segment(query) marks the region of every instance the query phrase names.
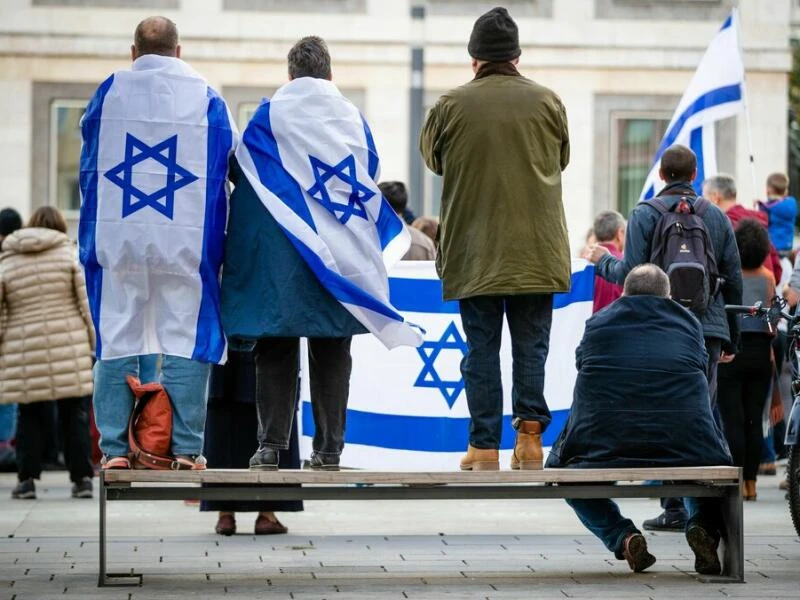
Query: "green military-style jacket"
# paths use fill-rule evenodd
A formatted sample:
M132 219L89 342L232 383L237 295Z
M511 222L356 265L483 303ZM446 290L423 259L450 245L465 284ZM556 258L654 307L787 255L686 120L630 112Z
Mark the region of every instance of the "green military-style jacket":
M561 173L569 162L569 143L566 113L560 98L552 91L520 75L511 64L486 64L472 81L443 95L429 113L421 133L420 150L429 168L443 177L437 269L443 281L443 296L447 300L474 296L564 292L569 290L571 272L568 237L562 200Z

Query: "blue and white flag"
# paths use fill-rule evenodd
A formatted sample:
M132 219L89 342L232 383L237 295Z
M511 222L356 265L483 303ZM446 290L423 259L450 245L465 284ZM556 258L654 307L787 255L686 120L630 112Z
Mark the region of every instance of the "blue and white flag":
M696 191L700 194L703 180L718 173L716 157L715 122L734 116L744 110L744 69L738 38L738 11L734 9L710 44L686 90L682 97L659 146L653 165L644 185L640 200L647 200L656 195L666 184L659 177L660 160L665 150L674 143L690 147L696 155L698 172L695 182Z
M263 101L247 126L236 156L245 175L262 202L322 284L341 304L388 348L404 345L417 346L422 342L420 330L407 323L390 302L387 269L404 256L411 242L404 225L378 190L379 160L370 129L358 110L330 81L306 77L294 80L281 87L272 98Z
M211 362L222 362L226 350L219 309L219 274L222 261L228 198L227 180L228 162L239 136L224 100L184 62L176 58L148 55L136 59L131 70L119 71L104 81L91 99L81 123L83 139L80 167L81 207L79 229L79 256L84 267L91 311L97 334L97 357L103 359L158 353Z
M468 445L469 413L459 364L467 349L457 301L443 302L441 282L431 261L402 261L390 271L391 301L402 313L426 329L424 343L417 348L401 348L389 352L370 336L354 336L351 349L353 362L346 421L346 443L342 456L342 465L355 468L405 470L455 470ZM555 295L549 354L545 369L545 397L552 414L552 422L543 435L544 446L550 446L564 427L572 401L576 370L575 351L582 338L586 319L592 315L594 268L581 259L572 263L571 292ZM501 460L507 469L516 433L511 426L512 355L509 331L505 326L500 354L504 397L503 436L501 440ZM308 369L303 368L301 392L301 452L308 457L315 428L311 408Z

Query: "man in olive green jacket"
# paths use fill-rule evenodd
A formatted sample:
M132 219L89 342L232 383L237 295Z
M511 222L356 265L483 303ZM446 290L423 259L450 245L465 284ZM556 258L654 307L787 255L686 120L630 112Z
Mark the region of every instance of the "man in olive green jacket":
M421 134L420 149L429 168L443 177L440 236L437 269L443 281L444 299L458 299L469 350L461 365L471 420L468 451L460 468L498 470L503 408L499 355L503 317L507 318L512 339L513 369L513 424L518 433L511 468L542 469L541 434L551 420L544 394L544 375L552 316L552 293L569 291L571 273L567 233L561 195L561 173L570 159L566 112L556 93L520 75L516 68L520 54L517 26L504 8L495 8L477 19L468 45L475 79L445 94L430 112Z

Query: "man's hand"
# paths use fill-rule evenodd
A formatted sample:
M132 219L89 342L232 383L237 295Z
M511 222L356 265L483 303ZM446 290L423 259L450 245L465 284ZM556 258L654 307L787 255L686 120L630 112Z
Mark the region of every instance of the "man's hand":
M790 307L795 307L800 299L800 292L786 285L783 291L783 295L787 302Z
M719 363L724 364L732 362L735 358L736 355L734 354L727 353L723 351L720 355L719 359Z
M602 258L607 255L610 255L610 251L605 247L598 244L593 244L584 255L583 257L591 263L595 265L599 263Z

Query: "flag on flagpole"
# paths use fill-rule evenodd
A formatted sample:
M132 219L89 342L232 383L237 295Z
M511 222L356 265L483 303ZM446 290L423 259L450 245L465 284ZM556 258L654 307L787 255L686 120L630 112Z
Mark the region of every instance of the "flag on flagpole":
M83 143L80 164L81 208L79 226L79 255L85 271L90 308L97 335L97 358L108 359L147 354L166 354L213 363L224 361L226 345L221 323L219 277L222 262L227 212L227 162L237 143L238 133L224 100L189 65L177 58L149 55L138 58L130 69L117 72L102 83L89 103L81 123Z
M408 323L390 303L387 270L404 255L410 244L410 237L403 223L382 195L377 185L380 169L378 156L370 129L358 110L330 81L303 76L285 84L269 99L262 102L246 128L236 155L242 170L261 201L323 286L357 319L388 348L402 345L417 346L422 342L420 330Z
M649 199L656 195L664 185L658 174L661 156L668 147L674 144L680 144L690 147L697 156L698 172L695 186L699 194L704 179L717 173L715 133L715 122L734 116L744 110L744 69L738 38L738 11L734 9L711 42L677 107L659 147L641 194L640 201Z

